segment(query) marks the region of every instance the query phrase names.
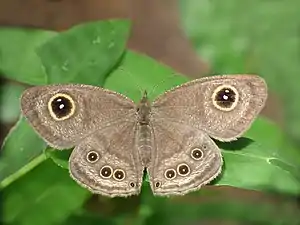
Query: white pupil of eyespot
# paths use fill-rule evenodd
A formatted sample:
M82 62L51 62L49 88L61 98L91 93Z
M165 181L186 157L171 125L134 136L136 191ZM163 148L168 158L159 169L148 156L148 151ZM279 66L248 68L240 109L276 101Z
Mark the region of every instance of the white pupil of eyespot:
M59 107L59 109L63 109L64 108L64 104L60 104ZM59 98L55 101L60 102L62 102L62 100L63 99Z
M230 99L229 98L227 95L223 95L223 99L226 100Z

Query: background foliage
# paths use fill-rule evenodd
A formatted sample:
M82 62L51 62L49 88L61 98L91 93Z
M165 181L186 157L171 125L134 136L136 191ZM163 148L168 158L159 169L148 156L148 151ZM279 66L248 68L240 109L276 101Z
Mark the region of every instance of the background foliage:
M285 1L269 1L255 0L249 1L227 0L226 1L208 0L190 0L186 1L179 1L182 18L182 22L186 32L198 52L212 64L214 73L239 73L244 70L250 73L258 73L266 79L271 89L275 91L283 99L285 110L287 132L295 139L299 142L300 136L300 119L299 115L300 105L298 100L295 96L300 96L300 91L299 87L300 81L299 73L300 71L299 56L300 42L299 35L300 19L299 15L300 11L300 2L291 0L287 5Z
M168 198L154 198L149 188L149 184L145 182L140 196L126 199L109 199L101 197L92 197L90 193L76 184L69 176L67 168L67 161L70 151L58 152L48 148L21 116L19 120L19 95L29 85L37 85L55 83L83 83L101 86L120 92L130 97L135 101L139 99L143 90L148 89L151 99L164 91L188 80L181 75L147 57L125 49L125 45L130 27L128 21L112 20L79 25L63 33L39 30L0 28L0 70L3 76L10 81L1 86L1 121L7 123L18 121L6 138L2 146L0 164L0 187L3 194L3 215L2 219L5 224L105 224L186 224L205 219L237 220L251 223L278 224L298 224L298 211L288 203L278 205L250 203L246 204L239 202L224 200L216 189L207 188L184 197ZM272 38L260 39L263 27L273 28L268 25L252 26L252 23L247 24L247 18L254 17L251 13L252 2L246 7L232 0L225 4L208 1L203 1L204 6L198 7L196 2L190 0L182 4L183 20L188 34L198 50L212 62L216 73L229 73L252 72L263 74L274 91L281 88L279 81L270 75L276 64L265 62L273 56L268 50L273 46L281 46L276 43L270 44ZM226 166L223 175L213 183L217 186L225 185L264 192L297 196L300 192L300 152L276 125L264 118L259 118L243 138L233 143L218 143L222 149ZM96 212L92 207L93 199L102 204L104 209ZM200 204L194 199L201 199L213 197L211 201ZM268 12L267 5L261 4L263 15ZM282 96L294 88L285 86L287 91L281 90ZM247 9L248 15L241 12L237 7ZM293 13L292 7L285 15ZM284 66L282 72L291 68ZM280 12L281 6L278 2L277 8ZM199 20L204 22L199 28ZM285 46L282 51L287 49L294 50ZM283 75L276 70L274 74ZM297 130L290 133L297 134Z

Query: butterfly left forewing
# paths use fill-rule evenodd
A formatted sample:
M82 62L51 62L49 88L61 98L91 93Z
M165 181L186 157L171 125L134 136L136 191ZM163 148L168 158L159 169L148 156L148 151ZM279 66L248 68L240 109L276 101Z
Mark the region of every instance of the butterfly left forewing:
M108 125L118 119L131 120L135 118L135 104L131 100L120 94L102 88L89 85L77 84L65 84L61 85L49 85L32 87L24 91L21 97L21 109L23 115L34 129L49 145L58 149L65 149L73 147L85 138L94 132Z

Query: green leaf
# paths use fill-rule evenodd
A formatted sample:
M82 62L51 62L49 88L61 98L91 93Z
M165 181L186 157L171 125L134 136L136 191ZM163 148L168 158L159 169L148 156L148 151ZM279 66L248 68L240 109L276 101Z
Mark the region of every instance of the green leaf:
M190 194L183 197L170 198L168 199L164 198L149 199L148 206L155 210L146 218L144 224L161 224L165 225L178 224L207 224L207 221L234 221L238 224L267 224L271 225L278 224L299 224L299 211L292 207L293 205L291 201L286 201L281 204L272 204L268 202L261 201L258 203L256 198L254 201L248 199L246 203L243 199L233 199L230 197L221 189L202 189L201 194Z
M130 24L127 20L108 20L106 21L94 22L78 25L62 33L50 40L44 45L37 49L37 51L45 68L48 78L48 84L59 83L79 83L95 85L101 85L105 78L105 76L114 66L116 64L123 53L127 40L129 34Z
M255 140L242 148L238 147L244 139L229 143L219 143L219 146L223 148L223 153L225 164L222 176L217 180L216 184L221 185L228 185L241 188L269 192L277 192L294 195L298 195L300 192L300 177L299 173L300 169L300 150L293 148L287 148L283 145L284 135L275 124L265 119L260 118L255 121L250 130L246 133L245 137Z
M116 91L125 95L136 101L140 100L144 91L147 90L149 99L154 99L157 95L162 93L167 90L184 82L188 81L188 78L175 72L170 68L145 55L139 54L132 51L128 50L124 56L123 60L121 61L120 66L113 71L106 80L104 86L105 88Z
M0 189L6 186L18 178L29 170L34 167L37 162L32 163L33 160L41 154L46 147L45 143L33 130L23 117L21 117L15 126L11 130L4 141L3 145L1 149L0 166ZM37 161L44 161L41 158Z
M46 31L34 29L24 28L6 28L2 27L4 28L0 28L0 71L2 75L10 79L29 84L35 85L46 84L46 76L44 71L40 60L35 51L36 48L41 45L47 40L55 36L58 33L51 31Z
M70 155L71 155L72 149L66 150L57 150L53 148L47 148L45 151L46 156L51 159L52 159L54 163L55 163L62 168L67 169L69 169L69 163L68 163Z
M81 224L88 225L102 224L109 225L117 225L117 223L111 218L104 218L100 216L96 215L82 214L78 214L80 215L73 215L67 219L67 220L60 224L63 225L83 225Z
M70 178L68 171L62 169L56 166L51 160L47 160L37 166L21 178L3 190L4 201L2 202L3 206L3 219L5 223L24 225L40 224L47 225L57 224L62 222L65 220L83 205L83 203L92 195Z
M21 94L25 89L25 87L21 85L14 83L8 82L3 85L0 86L0 121L3 123L11 123L15 122L18 118L20 114L20 110L19 99L21 95Z

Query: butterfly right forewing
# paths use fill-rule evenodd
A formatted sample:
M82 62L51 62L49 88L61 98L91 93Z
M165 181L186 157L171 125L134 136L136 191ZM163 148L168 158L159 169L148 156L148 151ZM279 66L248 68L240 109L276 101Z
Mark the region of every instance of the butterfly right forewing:
M202 130L212 137L222 141L229 141L234 140L242 135L249 127L264 106L267 98L267 86L265 81L257 75L223 75L217 76L207 77L191 81L170 90L158 97L153 103L152 107L153 117L160 117L166 120L175 121Z

